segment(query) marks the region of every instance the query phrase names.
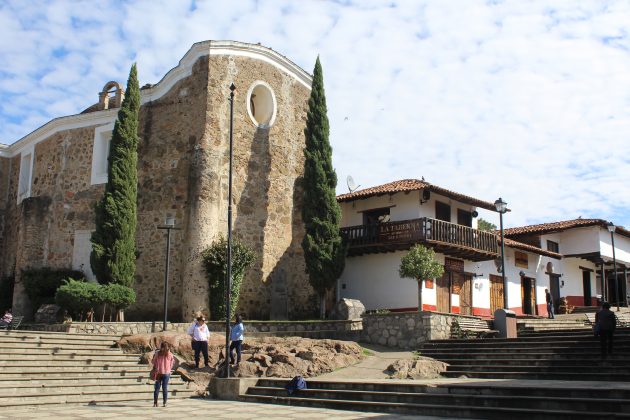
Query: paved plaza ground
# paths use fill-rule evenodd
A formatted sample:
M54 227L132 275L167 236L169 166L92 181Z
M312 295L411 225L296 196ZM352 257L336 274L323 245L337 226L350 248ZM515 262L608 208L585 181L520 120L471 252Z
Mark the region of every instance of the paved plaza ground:
M237 420L246 419L333 419L337 420L368 419L402 420L421 419L439 419L435 417L409 416L334 410L318 408L296 407L280 405L262 404L204 399L183 399L170 401L166 408L160 407L152 408L152 396L148 395L147 402L136 402L91 406L54 406L46 408L3 411L0 415L0 419L68 420L89 419L113 419L124 418L129 420L156 419L233 419Z

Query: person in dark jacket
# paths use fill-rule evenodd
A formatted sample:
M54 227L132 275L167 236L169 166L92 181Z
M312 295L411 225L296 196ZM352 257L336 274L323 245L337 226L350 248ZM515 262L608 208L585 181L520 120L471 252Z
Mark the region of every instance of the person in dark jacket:
M551 294L548 289L545 289L546 302L547 306L548 318L550 319L554 319L554 312L553 299Z
M602 304L602 309L596 313L595 321L599 333L602 359L606 359L608 355L611 355L613 351L613 337L616 326L616 318L614 313L610 309L610 305L607 301Z

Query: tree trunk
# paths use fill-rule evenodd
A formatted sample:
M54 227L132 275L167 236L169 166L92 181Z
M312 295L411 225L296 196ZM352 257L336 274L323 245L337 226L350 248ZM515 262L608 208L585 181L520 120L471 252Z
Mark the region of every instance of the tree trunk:
M102 313L101 322L104 322L105 321L105 317L107 306L107 304L104 304L102 309Z
M326 301L326 293L322 293L321 295L320 293L320 319L325 319Z
M422 293L423 285L423 280L419 279L418 282L418 312L421 312L423 309Z

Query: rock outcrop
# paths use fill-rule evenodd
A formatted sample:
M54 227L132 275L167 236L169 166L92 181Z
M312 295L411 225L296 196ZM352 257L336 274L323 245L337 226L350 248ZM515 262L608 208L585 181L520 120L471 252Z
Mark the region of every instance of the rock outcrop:
M413 360L402 359L394 362L388 367L387 372L391 378L398 379L419 379L436 378L440 376L440 373L446 371L448 365L447 363L426 357L419 357Z

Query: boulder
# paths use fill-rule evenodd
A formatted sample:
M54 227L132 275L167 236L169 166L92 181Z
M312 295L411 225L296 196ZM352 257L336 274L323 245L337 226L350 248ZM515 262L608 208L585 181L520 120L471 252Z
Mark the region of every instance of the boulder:
M386 371L390 378L401 379L426 379L439 377L442 372L446 371L448 365L447 363L426 357L419 357L413 360L401 359L389 365Z
M64 312L60 306L53 304L45 304L40 306L34 316L35 323L44 324L51 324L60 323L64 321Z
M332 315L332 319L345 320L349 320L360 319L362 315L365 311L365 307L359 300L343 298L338 301L333 310Z

